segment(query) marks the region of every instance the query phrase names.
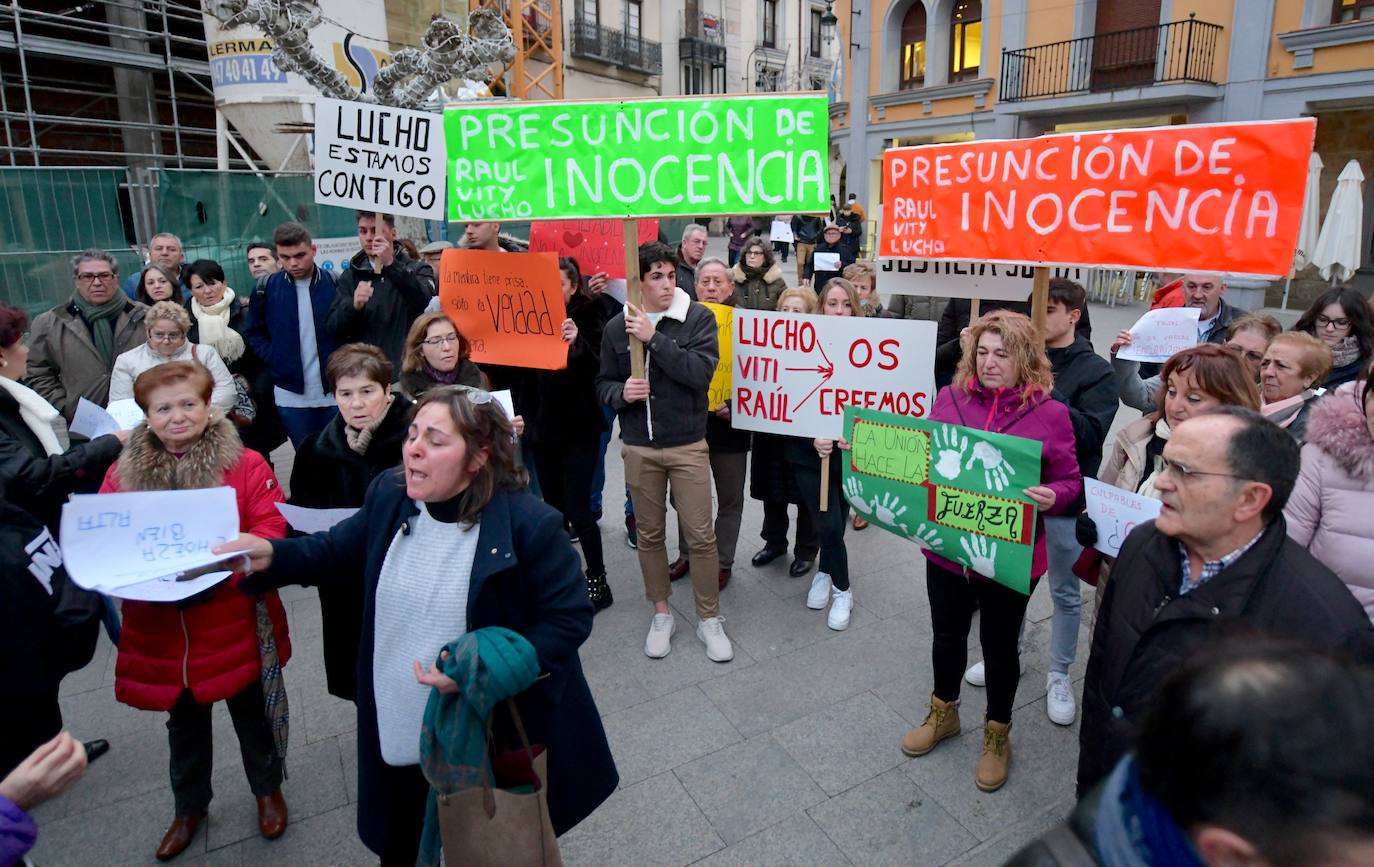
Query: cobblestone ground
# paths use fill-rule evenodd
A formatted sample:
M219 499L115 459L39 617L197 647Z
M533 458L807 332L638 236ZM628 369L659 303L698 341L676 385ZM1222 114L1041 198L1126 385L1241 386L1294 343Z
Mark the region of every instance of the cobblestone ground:
M897 746L904 731L921 722L932 683L923 560L915 546L875 528L848 534L855 603L851 628L837 633L803 603L809 580L788 578L786 557L756 571L748 561L759 546L760 508L748 500L732 582L722 595L722 610L737 654L731 664L712 664L694 634L690 588L683 586L671 599L681 625L668 658L650 661L641 650L651 611L644 599L635 553L626 547L620 514L622 467L614 446L607 462L606 513L602 526L615 605L599 615L581 655L621 773L621 788L595 814L559 842L569 865L762 865L997 864L1071 809L1078 726L1058 727L1045 717L1045 687L1051 607L1047 586L1038 588L1029 606L1024 675L1016 701L1012 775L1003 791L984 795L973 786L984 705L982 690L964 686L962 734L922 759L908 760ZM285 672L291 705L292 739L286 792L292 825L275 843L260 839L231 724L221 703L215 710L215 793L208 824L177 865L363 865L377 862L356 838L355 709L325 692L318 601L312 590L284 590L295 654ZM36 810L42 832L32 857L39 865L154 864L153 852L172 814L164 714L136 711L114 701L114 649L102 642L91 665L67 678L61 696L67 727L80 738L108 738L113 747L70 792ZM1099 349L1140 311L1096 308L1093 317ZM1089 638L1085 619L1072 675L1080 694ZM276 456L283 479L289 474L289 453ZM980 659L974 628L969 659ZM1123 409L1117 427L1135 415Z

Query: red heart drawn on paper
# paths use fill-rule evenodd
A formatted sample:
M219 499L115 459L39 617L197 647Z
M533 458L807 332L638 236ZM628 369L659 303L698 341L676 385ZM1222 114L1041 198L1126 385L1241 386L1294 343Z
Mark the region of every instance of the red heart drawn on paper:
M564 231L563 238L565 245L569 248L574 248L582 244L584 240L583 234L579 232Z

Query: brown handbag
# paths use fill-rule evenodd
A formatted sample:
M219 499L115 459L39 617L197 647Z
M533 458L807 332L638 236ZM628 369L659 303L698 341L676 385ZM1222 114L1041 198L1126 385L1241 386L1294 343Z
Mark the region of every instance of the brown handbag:
M445 863L467 867L526 867L563 867L547 804L547 756L543 745L531 746L518 710L512 700L507 705L520 741L521 749L498 753L493 752L492 721L487 719L487 748L490 755L492 771L482 786L437 796L437 808Z

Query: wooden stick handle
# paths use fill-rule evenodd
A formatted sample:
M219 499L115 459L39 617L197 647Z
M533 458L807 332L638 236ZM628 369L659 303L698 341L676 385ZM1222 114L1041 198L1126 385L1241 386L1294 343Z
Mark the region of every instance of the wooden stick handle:
M821 459L820 470L820 480L819 511L823 513L828 511L828 503L829 483L831 464L831 456L828 455Z
M642 310L642 295L639 266L637 220L632 218L623 221L627 292L627 304ZM632 378L644 378L645 372L644 345L639 339L631 335L629 339Z
M1034 268L1034 276L1032 298L1032 322L1042 344L1046 338L1047 320L1048 290L1051 270L1047 267L1040 266Z
M970 325L979 318L981 307L981 299L977 298L971 299L970 320Z

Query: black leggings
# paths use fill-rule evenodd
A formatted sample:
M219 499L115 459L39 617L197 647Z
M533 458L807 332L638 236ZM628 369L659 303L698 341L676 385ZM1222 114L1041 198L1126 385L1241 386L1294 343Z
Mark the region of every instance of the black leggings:
M818 461L815 465L792 462L792 466L803 504L819 532L820 546L818 570L830 574L832 586L841 591L850 590L848 560L844 537L849 515L848 505L841 493L840 451L836 449L831 461L828 510L824 512L819 511L820 489L820 466Z
M591 508L592 482L597 469L600 451L598 438L556 439L547 436L535 444L535 454L542 495L545 502L559 510L578 534L586 563L586 572L591 575L605 574L605 567L601 535Z
M984 656L987 698L987 720L1010 723L1019 679L1019 633L1029 597L994 581L979 577L969 578L941 567L927 559L927 583L933 630L932 658L934 673L934 695L946 703L958 699L962 678L968 662L968 639L975 602L980 615L980 639Z

